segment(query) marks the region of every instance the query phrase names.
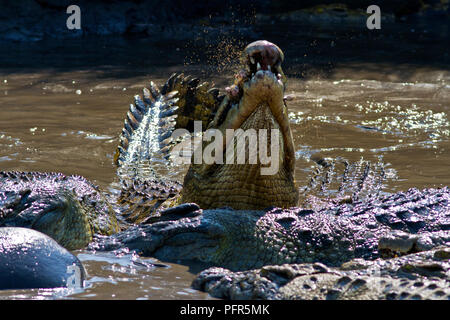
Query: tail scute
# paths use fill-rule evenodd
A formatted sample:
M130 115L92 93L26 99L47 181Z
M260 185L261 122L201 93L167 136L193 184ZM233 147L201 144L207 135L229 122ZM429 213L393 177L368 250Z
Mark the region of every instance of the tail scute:
M159 150L166 150L167 135L170 136L176 125L175 121L177 106L176 92L171 92L164 96L152 81L148 88L144 88L142 97L137 94L134 98L134 104L130 105L119 140L119 145L114 156L114 163L120 167L125 163L129 162L130 165L143 159L148 161Z
M200 79L189 76L185 76L182 72L181 74L173 74L166 82L161 90L161 94L167 94L176 91L178 99L178 109L176 113L178 116L176 126L176 128L182 128L187 129L192 132L194 128L194 121L202 121L203 128L206 128L208 124L213 118L223 97L224 96L219 96L219 89L215 88L208 82L201 82Z
M207 82L202 82L197 78L174 73L161 88L151 81L148 87L144 88L142 96L138 95L134 96L134 103L130 105L119 141L119 145L114 156L114 163L120 167L125 163L132 165L137 164L142 160L149 161L156 154L168 155L171 142L170 135L176 128L183 128L193 132L194 126L194 121L202 121L202 128L207 128L209 123L214 117L223 98L220 94L219 90Z

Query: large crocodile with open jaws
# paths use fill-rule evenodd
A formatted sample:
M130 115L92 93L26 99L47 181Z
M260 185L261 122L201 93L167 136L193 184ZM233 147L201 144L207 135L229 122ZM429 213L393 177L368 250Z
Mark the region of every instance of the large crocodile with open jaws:
M284 95L286 79L281 67L284 55L280 48L268 41L256 41L245 48L242 58L242 69L236 74L234 84L226 88L226 95L219 95L218 90L196 79L179 75L173 75L160 90L152 82L149 89L144 90L143 98L136 96L127 116L115 159L120 171L125 171L127 179L131 175L142 181L142 175L134 173L159 154L167 152L173 139L168 140L174 129L183 128L192 132L196 121L209 132L215 132L223 141L214 141L217 147L214 161L219 155L221 162L217 161L211 163L197 162L194 158L185 177L178 200L170 198L170 204L196 202L202 209L228 207L239 210L250 209L262 209L273 206L284 208L296 206L298 202L298 191L294 183L294 167L295 163L294 146ZM265 155L271 158L271 163L263 162L258 156L252 164L250 160L251 152L261 154L261 149L250 150L251 143L242 144L243 148L239 148L239 139L245 139L249 129L257 135L259 131L280 133L275 137L271 135L265 140L267 149ZM134 183L128 188L124 188L122 198L124 203L136 198L142 203L136 192L144 195L148 189L143 190L141 183ZM247 161L240 163L234 159L224 165L225 159L230 153L230 149L235 158L240 151ZM131 210L135 221L142 221L137 218L140 206L133 205ZM269 174L261 174L262 171L275 162L277 167ZM205 150L209 139L203 139L200 150ZM173 100L173 91L178 92L178 101ZM158 134L159 128L164 128L164 134ZM158 123L157 128L150 129L153 123ZM230 129L234 135L226 137ZM157 148L146 148L146 144ZM157 205L165 205L160 200ZM177 187L171 183L172 189ZM154 202L146 200L146 204Z
M205 270L194 283L195 287L224 298L306 298L310 297L339 298L352 297L387 298L382 294L374 295L340 294L336 288L345 288L369 275L343 270L342 264L352 265L371 264L377 267L379 278L401 293L400 279L408 268L418 270L419 276L428 279L429 275L419 270L435 270L440 276L430 295L417 293L419 297L448 297L449 266L447 249L450 244L450 192L448 188L418 190L414 189L382 197L324 200L320 206L309 209L298 207L299 195L294 182L294 147L284 94L286 79L281 68L283 53L277 46L266 41L256 41L245 48L242 59L242 68L224 94L197 79L174 74L161 88L152 83L129 109L115 159L123 186L114 208L107 207L97 188L79 177L66 177L59 174L7 173L0 174L0 226L38 227L41 232L48 232L69 248L89 246L91 250L113 250L125 247L167 261L196 261L208 266L227 268ZM196 121L200 121L203 128L212 129L226 137L227 130L234 129L236 139L221 141L213 156L221 151L224 158L229 150L239 152L238 138L249 129L279 131L281 135L269 137L267 152L273 144L279 146L278 152L269 154L272 162L276 159L279 164L275 174L263 175L261 170L272 165L259 159L254 163L233 164L211 163L192 163L182 183L159 176L159 169L172 166L171 153L184 139L174 139L175 129L185 129L189 134L195 131ZM316 292L306 294L300 277L318 274L321 282L328 285L327 294ZM383 258L400 256L403 269L388 266ZM61 224L71 227L71 237L64 237L56 228ZM251 145L244 144L244 155L249 159ZM111 212L119 211L116 222ZM416 258L417 252L431 253ZM74 189L72 182L85 187ZM204 139L199 145L206 147L208 142ZM262 287L271 289L264 294Z

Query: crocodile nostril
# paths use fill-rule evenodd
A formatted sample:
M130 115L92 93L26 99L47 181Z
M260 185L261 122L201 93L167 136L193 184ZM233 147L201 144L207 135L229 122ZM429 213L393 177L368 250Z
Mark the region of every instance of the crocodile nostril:
M256 78L261 79L264 77L264 73L262 72L257 72L255 76Z
M274 221L281 225L284 229L290 229L293 223L295 223L297 220L293 217L285 217L277 219Z
M257 64L259 64L262 70L267 70L275 68L279 64L283 61L284 55L280 48L274 44L269 42L265 40L260 40L252 43L247 46L244 51L246 53L247 61L252 72L256 71Z

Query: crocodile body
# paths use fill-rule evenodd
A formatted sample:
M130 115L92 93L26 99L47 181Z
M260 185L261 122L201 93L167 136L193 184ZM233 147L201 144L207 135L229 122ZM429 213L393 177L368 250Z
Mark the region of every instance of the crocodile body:
M376 258L427 250L437 246L450 244L450 190L446 188L420 190L412 189L379 199L358 203L346 203L316 211L298 208L290 209L275 209L267 211L253 211L222 209L201 210L194 204L187 204L161 212L158 221L133 227L124 232L108 237L99 237L90 247L101 250L112 250L124 246L167 261L194 260L216 266L224 267L235 271L259 268L265 265L291 263L320 262L334 267L355 258L372 260Z
M205 130L219 132L224 140L215 141L222 146L215 155L222 154L222 162L207 163L203 161L197 163L194 150L189 170L185 176L178 201L168 196L169 204L194 202L204 209L227 207L239 210L256 210L274 206L285 208L296 206L298 201L298 193L293 177L295 160L293 142L284 95L286 79L281 68L281 64L284 58L283 52L275 45L266 41L257 41L248 45L243 52L241 69L235 77L235 83L226 89L226 95L220 95L218 89L212 87L207 83L181 75L173 75L161 89L153 83L144 91L142 97L136 95L134 104L130 107L115 158L120 172L126 172L125 180L131 177L140 181L158 178L152 169L158 166L158 159L165 158L173 146L173 142L170 138L175 129L185 129L188 134L195 130L196 120ZM161 197L156 203L152 194L138 204L129 195L134 193L135 184L127 184L122 193L121 200L123 204L129 203L135 213L135 219L131 222L141 222L150 212L154 212L161 207L167 207ZM250 129L259 134L258 130L265 130L268 137L266 147L272 158L270 164L259 160L250 163L250 140L245 141L242 133ZM263 175L260 169L270 167L275 161L276 156L277 170L271 174ZM204 150L209 141L203 138L199 145L194 147ZM231 164L224 160L231 149L234 154ZM242 163L237 161L238 152L243 152L246 160ZM225 139L228 130L236 130L229 141ZM238 143L239 138L244 139L244 147L240 150ZM271 146L279 146L278 153L272 154ZM280 134L272 140L271 132L276 130ZM150 174L142 172L150 166ZM168 162L160 160L163 166L168 166ZM147 213L139 215L135 212L142 211ZM145 202L151 204L149 209Z
M335 205L316 211L297 208L288 210L276 209L268 211L242 211L226 209L201 210L195 204L185 204L159 213L158 221L140 225L110 237L98 237L89 247L95 250L114 250L125 247L168 262L201 262L204 268L215 266L200 273L192 284L194 288L206 291L215 297L229 299L448 299L450 295L450 189L444 188L420 190L414 189L370 201Z
M56 240L59 244L68 249L76 249L85 247L92 239L94 234L100 234L109 235L119 231L119 228L115 212L104 196L94 184L79 176L66 176L60 173L18 172L0 172L0 227L18 227L31 228L44 233Z

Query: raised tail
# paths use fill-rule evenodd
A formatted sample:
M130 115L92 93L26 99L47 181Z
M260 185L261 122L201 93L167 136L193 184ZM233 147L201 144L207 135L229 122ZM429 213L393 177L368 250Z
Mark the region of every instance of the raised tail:
M182 74L173 74L160 89L157 85L151 82L148 88L144 88L142 96L136 95L128 111L120 137L119 144L113 160L118 167L118 174L121 181L121 192L117 202L122 209L122 215L128 222L139 223L150 217L159 210L168 206L177 201L181 185L171 180L172 169L169 157L171 149L177 142L172 139L172 132L178 128L183 128L193 133L194 121L201 121L204 129L213 118L224 96L219 96L219 90L209 84Z
M207 82L200 83L199 79L179 74L173 74L160 90L157 85L151 82L149 87L143 89L143 96L136 95L134 103L130 105L120 137L119 145L114 156L114 163L119 167L135 167L156 158L166 158L174 141L170 138L175 128L184 128L192 132L194 125L194 121L202 121L203 128L207 127L208 123L213 119L223 96L219 96L219 90L210 86Z
M175 126L176 111L178 108L176 104L178 100L176 91L169 92L163 95L155 84L151 82L149 88L144 88L142 98L138 95L134 96L135 101L129 108L120 137L119 145L114 156L114 162L119 167L138 163L143 160L148 160L158 155L165 155L170 138Z
M192 132L194 127L194 121L202 121L203 128L206 128L209 122L213 119L224 96L220 94L219 89L215 88L208 82L202 82L197 78L193 78L189 76L184 76L184 74L173 74L167 81L161 90L164 95L167 92L176 91L178 92L177 96L179 99L178 104L176 128L183 128Z

